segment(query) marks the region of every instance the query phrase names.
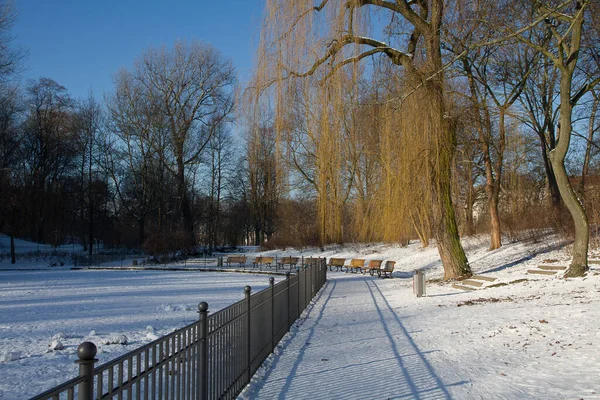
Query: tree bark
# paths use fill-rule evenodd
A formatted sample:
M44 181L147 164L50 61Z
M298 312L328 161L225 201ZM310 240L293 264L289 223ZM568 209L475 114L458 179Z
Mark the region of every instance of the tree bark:
M583 276L588 270L587 257L587 253L589 241L589 228L588 219L585 211L571 184L565 168L564 161L569 148L572 131L572 108L571 99L572 69L568 67L561 68L561 77L560 90L561 94L560 115L560 134L558 143L556 147L550 154L550 158L556 177L557 185L564 203L572 218L575 230L575 238L573 246L573 260L565 274L565 277L574 277Z
M559 190L555 173L547 150L545 138L541 134L540 139L540 144L542 152L542 156L544 163L544 168L547 180L547 185L550 195L550 202L556 218L559 218L561 213L561 195ZM549 150L552 151L553 149Z
M594 102L592 106L591 111L588 129L588 134L585 153L584 158L582 169L580 185L580 191L581 195L585 198L585 180L588 174L591 157L592 146L594 137L595 127L595 119L598 108L600 104L600 97L593 92L595 97Z

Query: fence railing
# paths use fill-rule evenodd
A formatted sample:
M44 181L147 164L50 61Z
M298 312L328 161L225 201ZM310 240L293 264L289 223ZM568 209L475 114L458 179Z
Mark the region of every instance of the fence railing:
M286 273L286 279L274 284L274 278L269 278L270 286L262 291L252 294L250 285L244 288L245 298L234 304L208 316L208 303L202 302L198 305L199 320L100 366L94 369L96 346L90 342L83 342L78 349L79 376L34 397L33 399L75 399L83 400L116 398L120 399L233 399L240 393L260 366L294 323L326 281L326 259L319 260L294 274Z

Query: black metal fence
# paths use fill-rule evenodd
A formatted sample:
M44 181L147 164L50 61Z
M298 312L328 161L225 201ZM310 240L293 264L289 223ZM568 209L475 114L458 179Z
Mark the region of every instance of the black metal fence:
M326 281L326 259L319 260L294 274L287 273L286 279L274 285L274 278L269 278L270 287L252 295L250 286L246 286L244 299L209 316L207 303L201 302L198 307L199 321L178 330L94 369L96 346L89 342L82 343L78 349L79 376L41 394L32 399L72 399L76 397L80 400L123 398L129 399L233 399L241 392L256 371L297 319Z

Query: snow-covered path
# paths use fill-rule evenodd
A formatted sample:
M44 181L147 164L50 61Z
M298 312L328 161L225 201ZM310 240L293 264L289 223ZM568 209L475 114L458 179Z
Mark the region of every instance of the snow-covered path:
M315 398L349 398L361 399L376 398L451 399L448 386L465 383L454 381L443 381L429 360L428 355L439 350L419 344L413 337L415 327L405 323L403 316L394 309L383 292L390 288L389 282L366 276L348 275L330 274L330 281L304 322L291 338L284 352L275 360L266 374L263 384L257 384L252 393L247 393L248 397L300 399Z
M379 279L375 277L333 272L328 275L328 282L309 310L284 339L253 378L251 383L241 395L241 399L488 399L600 399L600 322L600 277L595 271L587 278L571 280L544 277L522 283L475 292L463 292L452 289L446 284L428 284L428 297L415 299L408 274L400 274L394 279Z

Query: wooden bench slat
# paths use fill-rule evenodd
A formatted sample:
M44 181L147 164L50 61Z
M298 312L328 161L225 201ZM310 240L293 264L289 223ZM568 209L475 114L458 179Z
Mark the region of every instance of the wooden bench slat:
M342 269L345 263L346 258L332 258L334 257L330 258L327 264L331 272L333 267L336 267L336 271L340 271L340 269Z
M227 256L227 258L225 261L229 267L231 265L229 264L235 263L239 264L241 267L245 267L245 265L247 261L247 257L245 256Z
M391 260L386 262L384 268L382 269L377 270L378 276L378 277L382 277L382 273L384 278L388 277L388 273L389 273L389 277L392 278L392 274L394 270L396 262L397 261L391 261Z

